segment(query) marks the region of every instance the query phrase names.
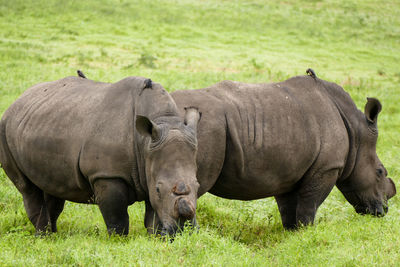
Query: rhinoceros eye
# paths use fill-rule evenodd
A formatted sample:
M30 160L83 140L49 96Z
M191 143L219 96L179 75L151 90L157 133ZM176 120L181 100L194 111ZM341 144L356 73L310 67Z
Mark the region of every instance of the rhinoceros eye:
M381 168L378 168L377 170L377 174L380 176L382 176L384 172L385 171Z
M156 191L158 195L159 198L161 198L161 195L159 187L156 187Z

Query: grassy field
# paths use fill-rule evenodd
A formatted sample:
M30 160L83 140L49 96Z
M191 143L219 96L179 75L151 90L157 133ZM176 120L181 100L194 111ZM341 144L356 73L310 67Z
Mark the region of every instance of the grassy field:
M380 132L378 154L396 184L400 186L400 2L396 0L379 1L375 0L322 0L253 1L189 0L121 1L113 0L89 1L0 0L0 115L25 90L34 84L75 74L79 68L91 79L109 82L115 82L127 76L144 76L160 83L170 91L204 87L225 79L252 82L280 81L290 76L304 74L307 68L312 67L319 77L342 85L351 95L359 108L363 110L367 95L379 98L384 106L379 121ZM211 266L400 266L400 201L398 195L391 200L389 212L383 219L357 215L336 188L318 211L315 225L290 233L283 229L276 203L272 198L249 202L231 201L206 195L199 199L198 210L199 231L191 235L185 232L170 243L148 236L143 225L144 205L138 202L130 207L130 235L125 238L107 236L104 222L97 207L68 203L58 222L59 233L44 237L35 237L33 227L27 218L20 195L4 173L0 170L0 266L40 266L44 265L103 266L199 265Z

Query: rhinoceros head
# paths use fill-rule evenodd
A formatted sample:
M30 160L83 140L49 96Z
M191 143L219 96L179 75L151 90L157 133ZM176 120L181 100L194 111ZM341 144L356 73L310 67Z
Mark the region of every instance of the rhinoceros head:
M377 121L378 115L382 107L378 99L372 98L368 98L364 113L365 117L361 120L358 126L358 139L359 144L355 164L351 175L344 181L338 184L339 190L343 193L345 197L354 207L357 213L366 214L371 214L377 216L382 216L388 211L387 200L396 195L396 190L393 180L387 177L388 173L376 154L376 145L378 136Z
M195 225L195 216L197 197L197 193L199 186L196 176L197 168L196 160L197 148L197 125L201 115L196 108L187 108L185 114L184 119L176 116L168 116L156 119L153 121L144 116L136 116L136 129L143 136L147 137L147 142L144 149L144 153L146 180L150 203L162 224L162 229L160 229L162 234L174 234L178 228L182 228L185 221L191 221Z

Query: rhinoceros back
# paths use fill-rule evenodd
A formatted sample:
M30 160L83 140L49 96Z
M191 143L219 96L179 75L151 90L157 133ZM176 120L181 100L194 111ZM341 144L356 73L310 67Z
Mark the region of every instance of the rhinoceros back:
M57 81L43 83L34 86L27 90L5 113L2 119L3 136L2 145L6 147L19 170L25 177L44 191L61 198L78 202L88 202L92 194L90 183L91 179L113 177L123 178L129 182L129 176L133 158L133 138L129 131L133 126L133 104L132 95L127 86L114 84L101 83L76 77L68 77Z
M227 198L240 199L253 199L266 197L284 193L290 191L303 176L317 167L315 163L318 159L326 161L334 168L341 167L344 163L348 146L347 133L339 113L336 107L320 84L310 77L295 77L284 82L265 84L251 84L228 81L224 81L207 88L189 91L184 91L174 94L175 99L178 104L187 104L198 106L203 115L199 128L200 132L213 132L215 127L225 127L225 140L218 140L225 143L223 166L212 174L219 173L218 177L204 177L198 172L198 179L201 184L204 179L207 184L211 184L210 180L217 180L210 190L213 194ZM199 134L199 147L198 158L202 158L213 150L203 151L200 147L213 141L215 135ZM225 120L215 124L215 120ZM196 101L199 97L204 101Z

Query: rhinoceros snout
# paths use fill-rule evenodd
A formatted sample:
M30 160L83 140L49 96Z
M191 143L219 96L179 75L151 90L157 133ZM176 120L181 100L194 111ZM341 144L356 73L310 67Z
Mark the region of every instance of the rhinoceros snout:
M378 203L374 203L374 205L362 206L358 206L355 208L357 213L364 215L369 214L374 216L381 217L385 216L389 209L387 205L385 204Z
M194 218L195 214L195 209L193 203L189 200L185 198L178 198L176 202L176 207L178 212L178 216L181 218L188 220L190 220Z

